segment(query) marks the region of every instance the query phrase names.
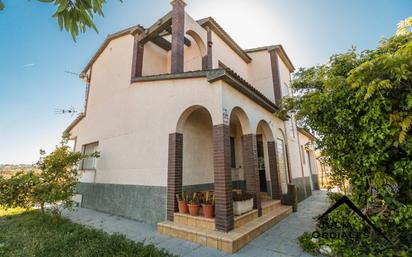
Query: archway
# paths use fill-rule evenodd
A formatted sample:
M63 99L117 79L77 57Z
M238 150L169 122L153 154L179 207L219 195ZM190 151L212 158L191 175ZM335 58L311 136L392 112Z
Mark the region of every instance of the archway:
M231 112L229 121L230 139L231 166L232 182L233 189L238 190L246 190L246 184L244 170L243 147L243 135L246 135L250 133L250 127L249 120L245 112L239 107L234 107Z
M192 30L189 30L185 33L193 40L190 40L196 44L189 46L191 47L186 47L185 52L185 57L184 70L187 71L191 71L200 70L204 69L204 63L207 55L206 46L201 37L196 32Z
M273 176L271 176L271 172L275 172L271 166L270 168L270 158L273 158L273 154L270 150L269 142L273 142L274 138L271 130L269 124L265 120L261 120L258 124L256 130L256 140L257 150L258 166L260 190L261 198L264 199L270 199L272 195L272 191L271 180L273 180Z
M191 192L210 191L214 189L213 162L213 127L211 115L205 107L198 107L193 110L189 114L182 125L183 141L183 183L182 181L183 191Z
M279 173L279 176L281 188L281 192L283 195L287 194L288 190L288 189L287 185L290 179L290 173L288 169L288 163L285 137L284 132L280 129L279 128L278 133L276 140L276 147L277 165Z

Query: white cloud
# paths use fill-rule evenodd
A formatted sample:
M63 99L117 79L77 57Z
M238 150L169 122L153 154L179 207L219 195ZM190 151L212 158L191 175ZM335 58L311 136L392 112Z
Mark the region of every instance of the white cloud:
M24 65L23 64L22 68L26 68L31 67L36 65L33 63L29 63Z

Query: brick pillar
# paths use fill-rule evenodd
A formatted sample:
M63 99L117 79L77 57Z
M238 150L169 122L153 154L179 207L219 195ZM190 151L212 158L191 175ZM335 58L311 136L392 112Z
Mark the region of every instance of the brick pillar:
M137 77L141 77L142 75L143 62L144 48L144 44L137 40L138 36L139 35L136 35L134 41L133 59L132 64L132 78Z
M209 70L213 69L213 63L212 48L213 44L212 39L212 32L208 26L207 28L207 69Z
M207 53L206 55L202 57L202 70L209 70L213 69L212 46L213 46L212 37L212 33L209 27L206 27L207 33Z
M229 126L222 124L213 126L213 142L214 148L213 152L214 164L214 174L215 206L215 225L217 230L227 232L233 230L234 226L233 204L232 191L232 184L230 160L230 139Z
M173 0L171 3L173 7L172 12L172 36L171 59L171 73L182 73L184 70L184 31L185 13L184 8L186 5L183 0Z
M168 159L168 174L167 183L168 181L167 190L167 220L173 221L174 214L178 209L176 195L177 194L182 192L183 160L183 134L179 133L170 133L169 136Z
M272 81L273 83L275 100L276 104L280 104L280 101L282 97L282 93L281 86L279 70L278 57L277 51L276 49L269 51L270 55L271 65L272 77Z
M271 196L272 199L279 200L282 198L281 184L279 174L277 163L276 147L276 143L272 141L267 143L268 145L269 168L270 170L271 190L272 195Z
M252 134L242 135L243 141L242 139L243 145L243 167L246 183L246 191L254 195L254 208L258 210L258 215L261 216L262 212L260 194L260 185L258 165L257 148L256 135Z

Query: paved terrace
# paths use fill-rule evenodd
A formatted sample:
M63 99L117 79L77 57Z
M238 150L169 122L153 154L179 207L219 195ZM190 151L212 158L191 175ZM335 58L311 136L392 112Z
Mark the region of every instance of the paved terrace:
M190 242L174 238L157 233L156 224L148 224L83 208L76 209L75 211L64 211L63 215L67 217L74 222L95 228L104 230L109 233L120 233L125 235L130 239L136 241L145 241L147 244L152 243L158 247L163 248L172 253L180 256L189 257L201 256L212 257L229 256L277 257L307 257L312 256L302 251L296 238L306 231L313 231L315 224L313 218L324 211L328 206L326 195L326 191L315 191L312 196L299 203L298 209L298 213L293 213L251 242L235 254L229 254L212 249Z

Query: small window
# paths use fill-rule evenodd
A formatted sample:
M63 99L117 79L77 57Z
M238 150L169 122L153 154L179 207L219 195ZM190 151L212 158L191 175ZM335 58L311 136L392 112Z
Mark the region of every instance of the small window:
M282 89L282 96L289 96L289 86L285 83L284 82Z
M305 146L301 145L301 153L303 164L307 163L306 162L305 153L304 147Z
M85 159L84 159L81 164L81 170L95 170L96 168L96 157L90 157ZM97 151L98 143L99 142L94 142L96 143L92 143L84 145L83 146L83 153L86 154L91 154Z
M230 143L231 159L231 168L236 168L235 150L235 139L232 137L230 137Z
M289 131L290 129L290 133L294 139L295 137L295 128L293 119L293 115L288 121Z

